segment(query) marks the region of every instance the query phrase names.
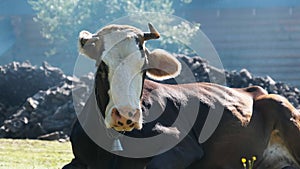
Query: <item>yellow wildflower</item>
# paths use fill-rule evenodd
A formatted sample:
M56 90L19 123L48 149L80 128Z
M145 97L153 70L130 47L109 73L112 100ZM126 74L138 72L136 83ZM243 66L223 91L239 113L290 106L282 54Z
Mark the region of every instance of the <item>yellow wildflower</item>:
M244 163L246 163L247 159L246 161L246 158L241 158L241 162Z

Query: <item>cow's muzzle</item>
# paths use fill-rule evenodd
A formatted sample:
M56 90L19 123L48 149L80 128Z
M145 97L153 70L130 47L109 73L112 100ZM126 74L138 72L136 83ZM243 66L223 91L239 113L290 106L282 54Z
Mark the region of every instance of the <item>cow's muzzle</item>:
M135 128L140 130L142 127L142 122L140 116L141 118L141 113L139 109L132 110L127 108L119 108L120 112L119 112L117 108L113 108L111 112L111 119L110 126L116 130L117 131L131 131ZM120 113L121 112L123 113Z

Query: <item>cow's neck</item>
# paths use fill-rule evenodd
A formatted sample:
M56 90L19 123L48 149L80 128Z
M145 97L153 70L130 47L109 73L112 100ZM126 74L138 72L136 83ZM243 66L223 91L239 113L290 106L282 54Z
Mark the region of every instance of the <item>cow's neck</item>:
M105 116L105 111L107 106L109 102L109 97L108 92L110 87L109 86L108 74L109 70L108 66L103 62L102 61L98 67L95 78L95 92L97 104L104 118Z

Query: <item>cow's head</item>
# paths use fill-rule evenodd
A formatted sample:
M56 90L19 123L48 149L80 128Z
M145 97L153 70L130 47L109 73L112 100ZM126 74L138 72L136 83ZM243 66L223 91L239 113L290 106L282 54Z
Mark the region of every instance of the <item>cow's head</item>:
M146 73L151 78L157 80L162 80L175 77L180 73L181 67L179 61L166 51L159 49L149 52L145 46L145 41L152 39L158 39L160 35L150 23L149 25L150 33L145 33L135 27L124 25L110 25L105 27L93 35L87 31L81 31L79 37L79 46L80 52L92 59L96 60L96 65L98 69L96 76L96 94L99 100L97 104L105 117L105 123L107 128L113 128L118 131L130 131L134 128L141 129L143 120L141 108L141 100L144 78Z

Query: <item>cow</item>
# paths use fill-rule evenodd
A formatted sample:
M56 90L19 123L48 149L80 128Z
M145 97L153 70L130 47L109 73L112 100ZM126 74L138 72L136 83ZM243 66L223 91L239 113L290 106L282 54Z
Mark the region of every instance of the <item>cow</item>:
M65 165L62 169L214 169L232 169L243 168L240 158L256 156L254 168L261 169L300 169L300 114L285 97L274 94L269 94L262 88L258 86L253 86L245 88L232 88L212 83L163 84L158 81L177 77L180 73L181 65L177 59L167 52L161 49L150 51L145 47L145 41L152 39L158 39L160 35L153 25L148 24L150 32L145 33L136 27L125 25L110 25L106 26L94 34L87 31L79 32L79 51L88 57L96 61L97 70L95 74L94 90L88 99L74 126L70 137L74 158L69 164ZM179 140L176 144L156 154L142 157L131 157L110 151L97 144L102 140L106 140L105 144L112 144L116 140L108 135L112 131L131 138L147 138L162 135L166 136L167 140ZM220 118L214 132L204 141L199 140L207 122L211 114ZM147 149L147 146L134 149L128 145L136 144L120 138L124 151L135 151L142 152ZM168 146L169 141L164 141L150 148L159 151L161 147ZM154 114L155 119L147 118ZM181 122L176 124L178 117ZM191 115L196 109L196 115Z

